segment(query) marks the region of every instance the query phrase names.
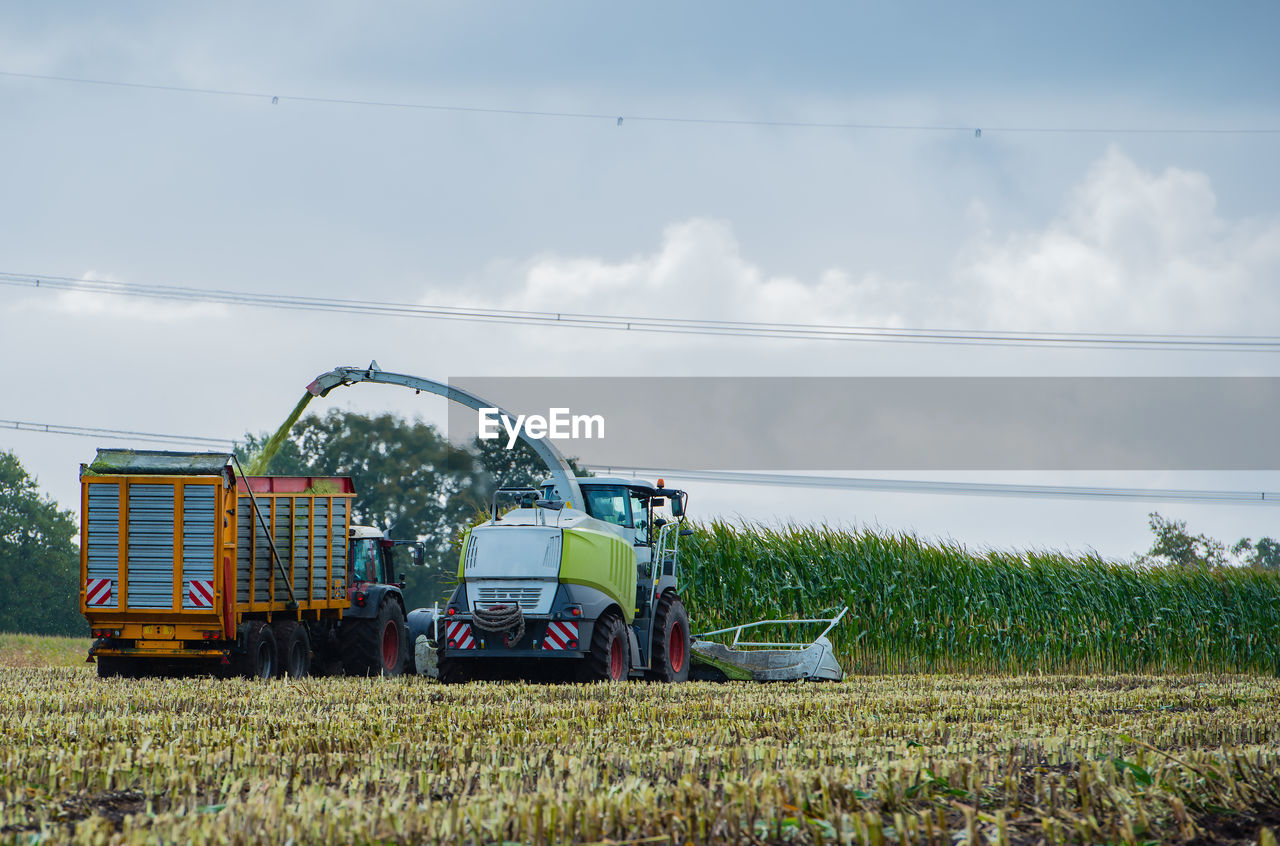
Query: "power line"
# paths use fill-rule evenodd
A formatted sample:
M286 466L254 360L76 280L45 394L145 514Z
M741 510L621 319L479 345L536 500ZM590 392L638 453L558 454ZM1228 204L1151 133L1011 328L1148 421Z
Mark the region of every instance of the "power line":
M1131 488L907 480L731 471L679 470L667 468L601 465L583 465L584 469L599 473L660 476L710 483L871 491L912 494L955 495L1114 501L1157 501L1218 504L1280 505L1280 492ZM235 440L138 431L0 419L0 428L38 433L148 442L170 445L201 445L230 450L238 444Z
M176 445L201 445L232 449L236 446L237 441L230 439L166 434L131 430L88 427L0 419L0 429L11 429L21 431L120 440L143 441L153 443Z
M655 476L713 483L852 490L915 494L956 495L1115 501L1139 500L1194 503L1280 505L1280 492L1132 488L930 481L723 471L689 470L598 465L584 465L585 469L598 473Z
M668 334L823 341L938 344L942 345L1066 349L1271 353L1280 352L1280 336L1242 335L1116 333L1074 333L828 325L535 311L354 300L165 285L151 285L50 275L31 275L0 271L0 285L46 290L81 292L181 302L193 302L264 308L426 319Z
M315 104L559 119L607 121L621 127L628 122L729 126L917 132L964 133L977 137L994 132L1029 134L1132 134L1155 135L1261 135L1280 134L1280 128L1260 127L1161 127L1107 126L1075 127L1067 126L910 124L874 122L803 121L676 116L672 115L561 111L485 107L322 96L310 96L111 80L9 71L0 71L0 76L17 79L211 96L262 100L273 105L286 101Z

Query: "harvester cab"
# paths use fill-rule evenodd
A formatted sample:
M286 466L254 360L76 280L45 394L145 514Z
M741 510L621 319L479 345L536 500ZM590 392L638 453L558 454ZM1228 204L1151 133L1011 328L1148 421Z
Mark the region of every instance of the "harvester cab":
M502 513L496 505L489 519L466 532L459 561L458 585L443 613L415 612L409 620L420 670L449 681L507 676L572 675L582 679L620 681L633 676L665 681L683 681L689 672L689 622L678 592L678 546L687 496L681 491L632 479L593 477L577 479L586 508L580 510L553 496L554 486L505 492L517 496L516 506ZM655 511L669 506L670 520Z

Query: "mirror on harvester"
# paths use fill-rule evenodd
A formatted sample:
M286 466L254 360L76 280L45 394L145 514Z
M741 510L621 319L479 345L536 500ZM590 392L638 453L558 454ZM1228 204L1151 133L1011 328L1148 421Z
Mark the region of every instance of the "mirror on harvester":
M671 511L672 515L678 518L684 516L685 511L684 506L684 496L673 496L671 500Z

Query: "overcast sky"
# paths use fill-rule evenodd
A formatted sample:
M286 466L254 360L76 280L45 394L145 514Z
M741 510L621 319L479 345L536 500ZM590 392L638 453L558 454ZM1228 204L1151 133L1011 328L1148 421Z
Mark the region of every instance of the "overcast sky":
M1276 334L1280 303L1280 135L1251 133L1144 133L1113 130L1280 128L1280 8L1272 3L891 4L638 3L445 4L7 4L0 7L0 72L264 94L245 98L0 76L0 272L398 302L672 317L1042 331ZM7 384L0 419L228 437L275 428L316 373L377 358L383 368L432 377L551 375L1280 375L1277 354L1065 351L696 337L371 317L148 301L0 286L0 327ZM1146 503L1073 503L690 485L696 514L876 525L984 546L1060 547L1126 555L1147 546ZM78 466L104 441L0 430L0 449L12 449L58 501L76 507ZM1280 489L1278 474L1057 474L1018 474L1022 482ZM1153 506L1227 539L1277 533L1275 511L1259 507ZM444 406L398 389L358 385L312 406L395 411L444 423ZM816 128L654 121L645 117L960 127L954 131ZM302 97L609 116L566 118L309 102ZM654 420L655 437L680 438L678 408Z

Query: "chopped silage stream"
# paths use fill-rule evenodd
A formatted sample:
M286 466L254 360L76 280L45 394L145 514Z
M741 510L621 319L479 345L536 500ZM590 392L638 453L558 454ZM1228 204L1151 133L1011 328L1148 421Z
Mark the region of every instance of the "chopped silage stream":
M206 679L99 680L82 669L0 669L0 839L25 842L33 836L89 842L378 842L707 842L1018 843L1223 841L1231 831L1248 843L1280 812L1280 680L1235 676L860 677L840 684L439 685L422 679L321 679L272 683Z
M270 437L260 450L250 461L246 473L250 475L263 475L283 444L292 428L297 422L313 398L311 392L304 392L301 398L283 422Z

